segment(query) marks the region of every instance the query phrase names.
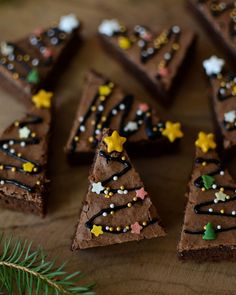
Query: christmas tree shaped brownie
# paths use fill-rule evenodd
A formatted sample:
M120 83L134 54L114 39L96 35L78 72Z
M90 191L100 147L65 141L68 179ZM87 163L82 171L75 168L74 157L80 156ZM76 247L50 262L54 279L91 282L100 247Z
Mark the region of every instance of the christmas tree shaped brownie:
M226 152L234 150L236 146L236 75L229 72L224 69L224 60L219 58L215 56L213 56L203 62L203 66L208 77L211 85L211 92L213 111L215 116L216 128L221 144Z
M149 196L144 187L139 175L135 170L128 157L124 149L123 145L126 141L125 137L120 136L118 132L105 129L100 143L97 150L94 162L89 179L90 183L88 191L84 201L77 229L73 243L73 250L93 247L102 246L131 241L137 241L146 238L160 237L166 235L160 224L159 218Z
M158 118L155 110L145 103L138 100L133 95L126 95L120 87L109 80L93 71L89 71L87 74L82 98L79 103L78 109L74 123L65 149L69 156L74 160L88 158L84 155L93 155L98 141L98 137L101 133L103 128L109 128L119 130L120 135L124 136L128 139L129 147L132 151L141 152L148 147L150 152L151 147L156 153L161 150L175 149L175 144L183 135L181 128L180 123L173 123L169 121L165 122Z
M195 143L196 145L196 155L192 175L189 184L188 201L185 213L184 223L180 241L178 248L178 254L181 259L191 259L200 261L213 260L232 259L236 258L236 184L230 175L228 171L224 169L216 151L216 145L213 134L207 134L201 131Z
M74 15L70 14L71 15L62 16L58 24L46 29L38 28L33 33L26 37L13 42L1 42L0 47L0 83L8 88L8 90L13 91L18 97L23 98L26 103L30 104L31 95L35 93L40 89L47 87L50 88L50 82L55 79L55 75L58 73L59 67L64 59L68 59L69 53L76 44L78 37L80 23Z
M110 53L118 58L123 64L127 68L146 86L149 91L164 103L168 103L170 98L170 93L172 90L177 78L181 72L181 68L191 50L194 39L194 35L191 31L183 29L175 25L160 31L157 33L151 30L145 26L137 25L132 28L128 28L115 19L110 20L103 20L98 29L100 36L105 48Z
M188 0L190 8L192 9L194 13L199 19L206 29L208 33L208 35L214 38L216 44L218 44L224 48L226 52L235 63L236 61L236 38L235 40L236 32L236 28L235 24L236 22L235 1L231 0Z
M48 144L50 132L51 120L51 101L52 93L41 90L32 97L33 106L29 110L24 118L16 121L5 130L0 138L0 206L6 208L32 213L43 216L45 212L45 207L48 181L46 175L48 156Z

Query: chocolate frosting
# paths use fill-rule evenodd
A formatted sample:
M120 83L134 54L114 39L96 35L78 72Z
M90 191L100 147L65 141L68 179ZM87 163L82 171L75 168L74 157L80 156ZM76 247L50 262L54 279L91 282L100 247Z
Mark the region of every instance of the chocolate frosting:
M48 144L51 122L51 110L47 109L39 109L35 107L32 107L24 118L11 124L3 133L0 139L0 190L1 198L5 198L9 203L14 202L15 198L23 202L27 201L41 209L41 214L43 214L45 199L47 181L46 173L46 169L48 157ZM34 169L28 172L23 168L25 163L30 163L34 165ZM25 127L30 133L24 139L20 134L20 130Z
M185 213L184 225L181 235L181 239L178 248L180 255L192 250L195 254L198 251L207 250L209 254L209 258L211 258L210 250L215 251L216 248L228 247L229 252L234 249L236 242L236 216L234 213L234 209L236 212L236 205L234 206L236 198L235 194L236 184L230 175L228 171L224 169L218 155L215 151L211 150L204 154L198 147L196 153L196 157L192 174L189 184L188 202ZM204 228L208 222L212 223L216 233L216 240L203 240ZM214 177L215 186L209 189L203 190L202 191L203 185L201 178L204 175L209 175ZM214 202L216 192L220 191L220 188L223 188L223 192L229 196L230 198L223 201ZM200 259L201 254L197 255L191 258Z
M89 179L90 183L88 191L84 201L72 247L75 250L79 248L81 249L99 246L103 246L146 238L152 238L166 235L163 229L160 225L159 218L149 196L147 194L143 200L139 198L135 199L136 191L143 186L141 179L131 163L125 151L117 152L107 153L107 147L103 139L112 133L106 129L97 150L96 155ZM102 191L99 195L92 191L93 184L100 182L106 187L108 186L113 193L108 199ZM137 222L141 225L146 222L139 234L131 233L131 225ZM104 233L97 237L91 233L93 225L101 226ZM121 193L117 192L121 186L124 192L127 188L127 192ZM115 228L112 232L107 227ZM114 175L118 176L116 180L113 179ZM128 224L130 229L125 229Z
M145 142L152 142L170 144L169 140L162 135L161 131L166 124L156 115L156 110L145 103L146 111L140 111L140 107L143 103L131 95L126 95L120 87L94 71L91 70L86 74L84 87L81 100L80 100L76 116L66 147L66 152L74 154L77 153L91 153L95 151L98 139L102 128L107 127L118 130L123 136L127 137L129 143L135 143L139 144ZM106 102L101 102L98 93L99 87L103 85L109 85L109 83L113 83L112 91L110 95L106 98ZM129 122L136 125L136 129L126 130L126 127ZM97 122L101 122L101 126L100 130L97 130ZM91 108L92 106L96 106L96 111L92 113ZM102 123L102 117L106 117L106 121ZM79 137L78 141L74 141L76 137ZM92 142L89 141L90 137L93 138ZM102 107L102 111L98 111L100 107ZM85 129L81 131L81 126ZM113 115L114 110L117 112Z

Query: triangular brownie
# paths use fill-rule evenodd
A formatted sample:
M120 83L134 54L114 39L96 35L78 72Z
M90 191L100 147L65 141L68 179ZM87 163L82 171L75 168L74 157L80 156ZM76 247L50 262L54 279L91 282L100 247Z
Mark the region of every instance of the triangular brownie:
M166 235L160 224L159 218L148 194L145 190L139 175L134 168L123 147L126 137L121 137L117 131L111 131L105 129L100 143L98 147L89 179L90 183L88 191L83 204L75 237L72 246L73 250L93 247L102 246L131 241L137 241L146 238L160 237Z
M100 36L105 48L108 52L116 57L122 62L126 69L128 68L147 88L148 92L149 91L164 103L168 103L170 99L170 93L172 90L177 78L181 72L181 68L191 50L194 39L194 33L188 30L182 29L179 26L175 25L158 32L154 32L145 26L139 25L134 26L134 28L128 28L115 19L110 20L103 20L98 29Z
M51 101L52 93L41 90L31 98L34 104L25 117L16 121L5 130L0 138L0 206L6 208L37 214L43 216L45 213L45 208L47 188L47 181L46 173L48 157L48 145L51 123Z
M208 35L214 39L214 45L217 44L224 48L226 52L231 58L236 63L236 42L235 38L236 34L236 28L235 24L236 20L235 15L235 2L231 0L221 1L223 0L188 0L189 6L192 10L194 14L198 17L201 23L207 31Z
M232 149L236 147L236 75L235 75L223 69L225 61L215 56L212 57L204 61L203 64L205 71L209 78L211 86L211 90L212 104L215 117L216 126L216 130L223 147L227 152Z
M79 103L78 109L74 123L65 149L68 154L73 160L84 159L86 155L93 156L98 141L98 137L101 133L103 128L109 128L118 130L121 135L127 137L129 145L127 146L134 152L141 152L148 147L150 153L152 148L156 153L161 150L173 149L177 140L183 136L181 129L180 123L173 123L169 121L165 122L158 118L155 110L145 103L138 100L133 95L126 95L120 87L101 75L93 71L89 71L86 76L82 97Z
M54 76L58 74L59 68L64 58L68 59L69 53L77 43L80 24L75 15L71 14L70 15L62 16L58 24L46 29L38 28L30 35L22 39L12 42L1 42L0 47L0 84L7 87L8 91L14 91L17 97L24 98L25 103L30 104L30 100L32 93L36 93L40 89L50 88L50 84L52 80L56 80Z
M230 259L235 259L236 255L236 206L234 205L236 198L235 194L236 188L236 184L230 175L228 171L224 169L222 164L216 151L216 145L213 134L207 134L200 131L196 144L196 155L192 175L189 184L188 201L185 213L184 223L180 242L178 248L178 253L181 259L191 259L199 261Z

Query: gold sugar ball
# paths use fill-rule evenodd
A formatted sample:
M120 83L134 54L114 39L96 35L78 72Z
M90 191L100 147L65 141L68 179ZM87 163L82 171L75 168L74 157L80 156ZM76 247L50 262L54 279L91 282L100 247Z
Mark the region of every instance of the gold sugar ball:
M92 112L95 112L96 110L96 106L92 106L91 109Z
M19 79L19 74L17 73L13 73L12 77L14 77L12 78L16 80Z

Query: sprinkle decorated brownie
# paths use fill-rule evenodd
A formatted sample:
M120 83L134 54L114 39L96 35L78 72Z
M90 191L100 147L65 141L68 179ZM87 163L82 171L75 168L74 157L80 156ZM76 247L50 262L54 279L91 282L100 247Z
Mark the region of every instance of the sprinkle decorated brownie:
M236 75L225 70L224 67L225 62L223 59L213 56L203 62L203 66L208 77L211 85L211 90L212 104L215 117L216 125L216 129L223 147L226 152L234 150L236 146Z
M177 78L182 71L181 69L186 60L189 52L190 54L195 37L193 32L183 29L176 25L171 26L158 32L155 32L145 26L137 25L132 28L129 28L125 26L120 22L114 19L110 20L103 20L98 29L98 31L105 48L110 54L115 56L122 62L126 69L127 68L146 86L148 90L165 104L169 102L173 88Z
M118 130L121 135L127 138L129 146L132 152L139 151L141 152L148 147L151 153L150 147L157 153L160 150L176 149L176 143L183 135L180 123L174 123L170 121L164 122L156 115L156 110L152 108L146 103L138 100L132 95L125 94L121 88L110 80L93 71L89 71L86 76L82 97L79 103L77 114L65 149L70 158L76 160L87 159L86 155L93 155L103 128L109 128Z
M40 89L51 88L50 84L57 74L62 61L65 57L68 58L68 54L76 44L78 40L80 24L75 15L71 14L70 15L62 16L58 24L46 29L38 28L30 35L20 40L10 42L6 41L0 43L0 84L6 87L8 91L13 91L16 96L24 100L24 102L30 105L31 95L35 93Z
M4 131L0 138L0 206L2 207L35 214L43 216L45 213L45 209L48 179L46 174L48 158L48 145L51 123L51 105L52 93L41 90L32 97L33 105L24 118L17 120Z
M231 57L236 62L236 9L235 1L229 0L188 0L190 6L195 14L199 19L203 25L210 34L209 35L214 38L215 41L217 41L216 44L220 44L226 51Z
M103 246L131 241L137 241L146 238L151 238L164 236L165 232L161 226L159 218L149 196L139 175L134 168L123 146L127 139L119 134L117 131L112 131L105 129L100 143L99 143L89 179L90 183L87 194L84 200L82 210L80 214L78 225L72 246L73 250L89 248L92 247Z
M185 260L190 259L200 261L231 259L235 259L236 255L236 198L235 194L236 190L236 184L228 172L223 166L216 151L216 144L212 133L208 134L200 132L196 141L196 155L188 192L188 201L185 213L184 223L180 242L178 248L178 253L180 258Z

